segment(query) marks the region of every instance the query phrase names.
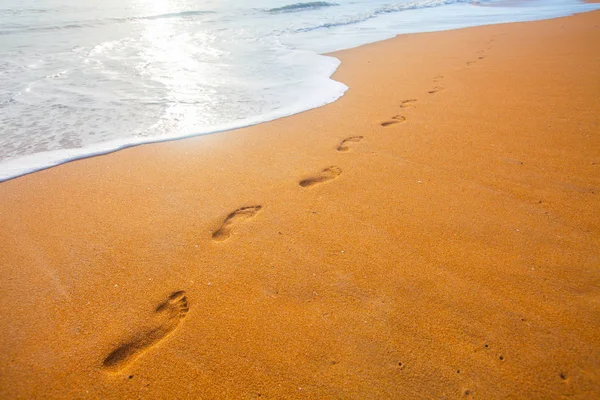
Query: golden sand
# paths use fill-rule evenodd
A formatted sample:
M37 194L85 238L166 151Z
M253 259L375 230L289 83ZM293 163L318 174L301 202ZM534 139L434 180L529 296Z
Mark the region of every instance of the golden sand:
M345 96L333 104L295 116L231 132L133 148L67 164L0 184L0 398L198 399L203 398L503 399L600 398L600 12L553 20L405 36L335 54L344 62L334 77L351 87Z

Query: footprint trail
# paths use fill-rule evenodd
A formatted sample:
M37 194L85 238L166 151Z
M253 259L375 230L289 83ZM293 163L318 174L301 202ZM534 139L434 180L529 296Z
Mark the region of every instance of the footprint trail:
M302 187L309 187L314 185L332 180L336 178L341 175L342 171L339 167L335 166L331 166L322 170L319 174L300 181L299 184Z
M232 228L238 223L251 218L255 216L262 208L262 206L258 205L256 206L242 207L233 212L228 215L220 227L220 228L215 231L212 236L214 241L223 241L227 239L231 236Z
M350 148L349 144L352 142L359 142L365 137L361 136L353 136L345 139L341 142L337 148L337 151L342 152L347 152L351 149Z
M434 94L442 91L446 88L444 88L440 86L437 86L432 89L433 90L428 91L429 94Z
M155 316L157 320L157 325L155 328L140 332L137 335L115 349L103 360L103 367L110 372L119 372L146 351L155 345L175 330L179 325L189 310L185 291L178 291L171 294L166 301L159 305L155 310Z
M400 108L405 108L414 107L416 102L417 102L417 99L406 99L408 100L403 100L400 105Z
M380 124L382 127L386 127L391 125L401 123L406 121L406 117L399 115L393 116L391 120L385 121Z

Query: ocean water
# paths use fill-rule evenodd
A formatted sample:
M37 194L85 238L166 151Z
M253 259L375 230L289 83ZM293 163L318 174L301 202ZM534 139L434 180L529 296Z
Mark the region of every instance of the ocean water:
M479 0L335 0L327 2L294 2L290 0L85 0L1 0L0 5L0 181L75 159L104 153L138 144L211 133L254 124L293 114L330 103L344 94L346 86L329 78L339 65L339 60L321 54L381 40L403 33L444 30L470 26L551 18L600 8L574 0Z

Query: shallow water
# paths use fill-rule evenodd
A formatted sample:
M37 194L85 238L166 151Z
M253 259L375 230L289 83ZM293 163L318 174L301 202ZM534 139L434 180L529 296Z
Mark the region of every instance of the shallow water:
M424 0L408 1L350 0L298 3L276 0L246 2L239 0L198 1L194 0L4 0L0 5L0 166L0 181L74 159L107 152L132 145L220 131L262 122L327 104L343 95L346 86L329 78L339 64L338 60L320 54L389 38L400 33L431 31L495 23L549 18L595 9L600 6L565 0L509 2L495 1Z

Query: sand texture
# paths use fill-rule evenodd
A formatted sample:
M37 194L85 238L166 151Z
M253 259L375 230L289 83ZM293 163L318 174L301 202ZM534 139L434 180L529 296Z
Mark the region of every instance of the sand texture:
M344 62L334 78L349 85L347 95L333 104L295 116L231 132L135 148L66 164L0 184L0 399L217 399L293 398L334 399L600 399L600 11L554 20L404 36L336 54Z

